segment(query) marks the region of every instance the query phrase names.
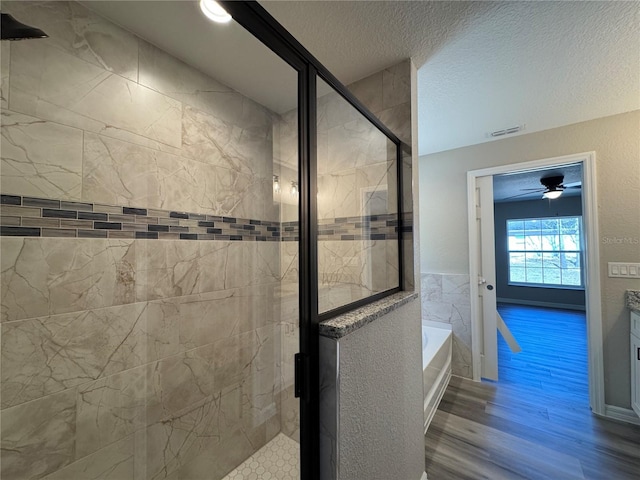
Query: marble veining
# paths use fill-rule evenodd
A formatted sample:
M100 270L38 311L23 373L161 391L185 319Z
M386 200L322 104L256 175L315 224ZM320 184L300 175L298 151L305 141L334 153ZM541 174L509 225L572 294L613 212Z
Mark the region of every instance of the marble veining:
M386 109L394 107L401 104L405 104L411 102L411 85L408 62L403 62L386 69L382 71L382 99L383 103L381 109Z
M146 362L146 349L140 347L148 341L162 341L163 329L157 329L158 337L151 331L147 331L145 304L133 304L105 309L92 310L15 322L3 323L2 331L2 408L11 406L139 365Z
M139 83L197 109L208 113L230 123L238 123L242 121L243 99L242 95L158 48L139 38Z
M49 35L47 43L63 51L104 69L135 81L137 77L138 51L138 40L134 35L101 17L77 2L61 1L2 1L3 12L10 13L24 23L31 25L36 25Z
M229 123L216 116L198 110L189 106L185 106L183 114L183 142L182 149L185 155L203 162L210 163L248 174L265 178L270 175L270 162L272 154L272 122L270 117L266 117L264 125L255 125L247 126Z
M9 106L12 110L97 133L108 132L113 128L129 132L177 148L181 147L181 124L182 112L181 103L118 75L114 74L47 45L25 42L12 46L10 96Z
M446 323L452 326L453 335L452 344L452 371L454 375L472 378L472 342L470 293L469 275L425 273L421 275L421 303L423 320Z
M15 194L42 197L52 197L79 201L82 191L82 156L83 134L81 130L42 120L3 109L1 128L2 133L1 188L3 194Z
M200 242L98 239L69 239L2 237L2 322L87 310L163 298L177 297L214 291L277 283L280 279L278 250L279 242Z
M319 323L319 331L320 335L330 338L338 339L349 334L413 300L418 297L418 292L399 292L365 306L323 322Z
M133 302L135 298L135 248L133 241L119 240L74 239L73 248L67 243L54 238L48 239L12 238L2 237L2 321L8 321L90 309Z
M135 480L134 469L136 446L135 435L131 435L121 440L116 442L93 454L85 457L66 466L44 477L45 480L69 480L73 479L102 480Z
M37 401L2 410L1 415L2 432L0 474L4 480L23 480L27 478L40 478L61 468L73 461L75 453L76 409L76 393L74 388L39 399Z
M368 165L387 161L388 155L387 145L388 139L367 120L363 118L357 118L342 125L334 127L328 130L327 140L328 144L328 156L323 163L318 162L318 170L319 174L338 172L350 168L363 167Z
M9 88L10 72L10 42L3 42L0 46L0 107L4 109L8 107Z
M639 313L640 313L640 290L626 290L626 307Z
M398 246L397 239L385 240L367 240L345 234L340 241L328 240L319 242L318 255L319 312L325 312L382 291L388 290L399 286L398 263Z

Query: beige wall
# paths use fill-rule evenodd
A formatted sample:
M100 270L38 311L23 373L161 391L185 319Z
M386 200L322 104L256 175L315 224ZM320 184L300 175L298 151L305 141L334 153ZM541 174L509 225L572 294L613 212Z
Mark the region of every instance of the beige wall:
M467 218L466 171L488 167L510 164L590 151L596 152L601 272L606 400L607 404L628 408L630 404L629 373L629 313L624 304L624 291L630 288L640 288L640 281L607 278L606 262L617 261L640 262L640 110L627 113L511 138L424 156L420 158L421 219L421 273L469 274Z

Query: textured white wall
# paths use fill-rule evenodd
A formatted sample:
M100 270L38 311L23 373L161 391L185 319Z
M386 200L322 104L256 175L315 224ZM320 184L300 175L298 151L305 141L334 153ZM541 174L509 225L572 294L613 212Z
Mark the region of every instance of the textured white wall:
M630 408L629 371L629 330L628 313L624 305L624 291L630 288L640 288L640 280L612 279L607 277L607 262L616 261L640 262L640 134L640 110L502 140L420 157L421 273L440 273L469 274L467 218L466 171L590 151L595 151L597 164L598 216L601 240L599 246L600 251L605 367L605 400L607 404Z
M414 300L339 340L340 403L339 422L339 479L344 480L387 480L391 479L420 480L425 468L423 425L423 386L422 382L420 301Z

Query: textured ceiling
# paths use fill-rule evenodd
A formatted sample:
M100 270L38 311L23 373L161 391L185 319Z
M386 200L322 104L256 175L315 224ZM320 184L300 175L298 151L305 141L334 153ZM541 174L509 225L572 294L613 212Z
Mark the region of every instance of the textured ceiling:
M545 187L540 183L540 179L555 176L564 176L563 184L566 186L574 186L581 185L582 181L582 168L581 164L576 164L565 166L534 170L511 174L497 175L493 177L494 202L534 200L541 199ZM576 196L581 195L581 188L568 188L563 192L563 196ZM535 188L535 192L530 190Z
M426 62L419 72L419 121L421 154L489 141L488 132L525 124L524 134L634 110L640 108L640 29L639 20L640 2L575 2L504 2L475 20L468 29Z
M408 58L413 58L416 65L420 66L462 31L472 19L491 9L491 2L440 1L347 1L343 0L323 1L300 0L296 1L260 0L260 4L299 40L303 45L344 83L351 83Z
M421 155L489 141L488 132L525 124L524 134L633 110L640 108L640 2L532 1L526 2L330 1L262 1L262 5L346 84L411 56L418 69L419 150Z

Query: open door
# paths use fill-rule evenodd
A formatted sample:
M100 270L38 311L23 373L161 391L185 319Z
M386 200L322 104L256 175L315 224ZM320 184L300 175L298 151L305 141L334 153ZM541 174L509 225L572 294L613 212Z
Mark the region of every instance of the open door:
M477 313L480 327L480 377L496 381L498 380L497 315L495 260L494 216L493 181L493 176L475 177L475 187L474 191L476 204L475 213L475 219L476 237L479 241L477 248L475 275L471 277L472 282L477 282L478 309Z
M492 167L467 172L469 250L470 292L472 311L472 335L473 379L478 382L481 378L496 380L498 376L497 339L498 324L495 283L495 246L493 228L493 176L572 164L582 163L583 173L582 185L584 234L586 256L585 261L589 367L589 392L591 408L594 414L616 418L616 414L607 410L604 395L604 372L601 291L600 282L600 262L598 245L600 240L598 229L595 165L596 161L595 151ZM518 350L517 341L510 344L514 351ZM509 345L509 335L503 334ZM488 244L491 248L481 248Z

